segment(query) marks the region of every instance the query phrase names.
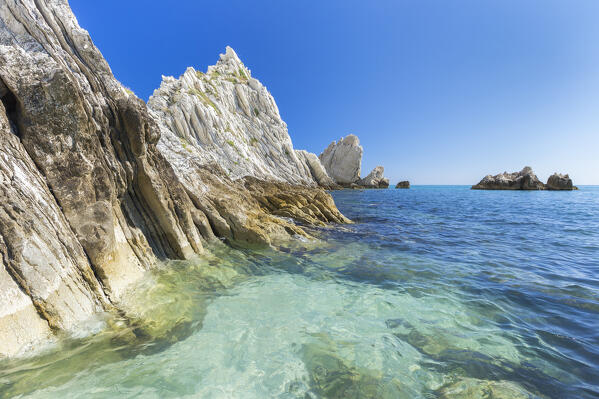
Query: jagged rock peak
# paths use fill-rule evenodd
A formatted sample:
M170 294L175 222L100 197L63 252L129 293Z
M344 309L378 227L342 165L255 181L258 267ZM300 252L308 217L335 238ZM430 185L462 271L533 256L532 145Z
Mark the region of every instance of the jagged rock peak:
M235 51L229 46L227 46L225 53L219 55L220 58L216 65L210 66L208 67L207 74L210 75L216 73L227 75L240 76L246 79L251 78L251 72L243 63L240 59Z
M260 179L282 181L294 184L316 185L321 181L327 181L312 158L300 155L295 151L285 123L281 118L276 102L265 86L251 76L249 71L239 59L229 46L216 65L208 67L206 74L189 67L180 78L164 77L160 88L155 91L148 103L163 129L159 147L165 154L178 146L186 148L184 153L194 155L199 163L204 165L215 163L225 170L230 178L235 179L252 176ZM183 162L182 157L170 157L172 163Z

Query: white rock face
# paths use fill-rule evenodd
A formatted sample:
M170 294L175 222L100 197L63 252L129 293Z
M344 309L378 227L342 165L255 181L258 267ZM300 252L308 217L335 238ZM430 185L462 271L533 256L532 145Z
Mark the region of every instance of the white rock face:
M282 181L294 184L313 185L320 184L327 185L331 182L316 158L294 150L285 122L281 119L277 105L268 90L257 80L251 77L251 72L241 61L232 48L227 47L225 54L221 54L217 64L209 67L205 74L190 67L179 79L164 76L160 88L156 90L148 103L149 108L154 111L159 122L163 127L159 148L171 162L179 162L168 155L177 144L196 156L202 164L216 163L233 179L250 176L266 180Z
M368 188L387 188L389 185L389 179L384 177L384 167L380 166L376 166L370 173L368 176L358 181L357 184Z
M317 156L315 154L308 152L304 150L296 150L296 155L300 161L311 175L318 185L325 187L333 187L337 185L333 180L327 173L324 167Z
M324 151L319 157L322 164L330 177L336 182L343 185L347 185L352 183L356 183L360 178L363 149L360 145L358 137L351 134L337 142L333 141Z

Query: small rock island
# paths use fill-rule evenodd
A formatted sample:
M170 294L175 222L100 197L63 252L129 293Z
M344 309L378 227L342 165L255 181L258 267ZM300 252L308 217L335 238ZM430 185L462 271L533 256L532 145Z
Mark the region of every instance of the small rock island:
M402 181L398 182L395 188L398 189L408 189L410 188L410 184L409 181Z
M487 175L477 184L471 187L471 189L480 190L577 190L578 188L574 186L569 176L555 173L548 179L547 184L542 183L533 171L531 167L526 166L519 172L515 172L511 173L505 172L495 175Z

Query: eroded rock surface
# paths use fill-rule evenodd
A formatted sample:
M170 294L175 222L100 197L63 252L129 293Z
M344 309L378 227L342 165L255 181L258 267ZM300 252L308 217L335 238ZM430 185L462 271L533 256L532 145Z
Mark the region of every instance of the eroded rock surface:
M389 188L389 179L384 177L384 167L378 166L372 170L368 176L358 181L357 184L364 187L369 188Z
M408 189L410 188L410 184L409 181L401 181L397 183L395 187L397 189Z
M548 190L576 190L579 189L575 186L573 186L572 180L568 174L561 174L555 173L549 177L545 187Z
M113 76L108 65L85 31L79 27L66 0L11 0L0 2L0 333L0 355L15 355L58 331L71 329L94 313L118 307L125 288L153 266L157 258L185 259L202 250L203 242L219 237L239 242L265 244L307 233L289 217L310 225L348 221L337 210L330 196L317 186L315 180L327 181L310 156L298 158L271 96L239 64L237 57L230 51L207 75L228 75L218 82L223 87L222 110L208 97L193 92L193 87L214 87L190 69L179 83L166 79L167 100L186 105L179 108L181 114L166 123L148 110L145 103L126 90ZM231 119L228 127L218 114L234 106L246 116ZM280 183L238 178L242 170L261 179L270 177ZM230 128L237 141L213 136ZM215 132L204 129L214 123ZM196 119L208 111L201 123Z
M351 134L343 138L336 142L334 141L320 154L319 159L330 177L337 183L343 185L349 185L357 182L360 178L363 149L357 136Z
M515 172L511 173L505 172L494 176L490 175L485 176L480 182L472 187L472 189L497 190L542 190L545 188L543 183L539 180L530 167L526 166L519 172Z
M196 148L194 154L201 164L216 163L233 179L251 176L261 179L282 181L293 184L312 185L320 184L328 186L331 182L323 168L307 153L299 153L294 150L285 122L281 119L277 105L268 90L256 79L251 76L251 72L241 61L233 49L227 46L225 54L221 54L217 64L209 67L205 74L190 67L179 79L164 76L160 88L155 91L148 104L168 131L172 132L184 147L192 146Z

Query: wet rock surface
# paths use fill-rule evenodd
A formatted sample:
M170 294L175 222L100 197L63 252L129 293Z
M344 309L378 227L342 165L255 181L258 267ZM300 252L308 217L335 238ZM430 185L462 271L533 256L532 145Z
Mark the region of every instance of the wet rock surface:
M410 184L409 181L401 181L397 183L395 187L397 189L408 189L410 188Z

